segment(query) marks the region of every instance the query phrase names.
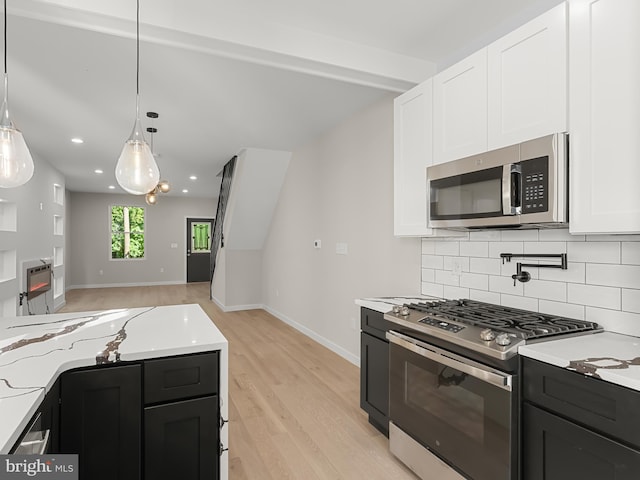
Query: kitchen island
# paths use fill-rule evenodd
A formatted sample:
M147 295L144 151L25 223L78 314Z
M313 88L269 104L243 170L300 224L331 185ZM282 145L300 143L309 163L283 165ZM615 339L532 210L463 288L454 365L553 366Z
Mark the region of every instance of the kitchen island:
M108 310L103 311L0 318L0 453L9 453L47 394L65 372L90 366L97 371L103 371L112 366L139 364L140 369L144 369L146 382L154 362L162 362L172 358L183 359L191 355L215 352L218 363L216 390L219 413L215 411L215 418L228 419L228 344L223 335L200 307L196 304ZM220 479L228 478L228 456L226 452L220 456ZM225 425L220 431L220 449L228 447L228 429ZM148 387L145 382L144 393L146 399ZM217 447L210 455L218 455ZM81 372L94 371L89 368Z

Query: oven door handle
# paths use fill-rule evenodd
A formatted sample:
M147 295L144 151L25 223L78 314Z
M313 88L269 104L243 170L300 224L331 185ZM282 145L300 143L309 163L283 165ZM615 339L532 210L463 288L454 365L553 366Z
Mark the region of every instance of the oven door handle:
M388 331L385 336L389 341L399 346L407 349L421 356L455 369L498 387L504 390L512 391L512 375L506 374L469 360L464 360L453 353L447 352L431 345L429 345L397 332L393 331Z

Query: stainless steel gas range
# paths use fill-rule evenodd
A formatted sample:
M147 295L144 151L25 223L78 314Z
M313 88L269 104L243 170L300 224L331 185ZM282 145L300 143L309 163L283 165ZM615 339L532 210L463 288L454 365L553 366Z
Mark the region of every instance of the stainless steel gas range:
M391 451L423 479L517 480L519 471L518 452L519 397L517 348L527 343L546 341L562 336L596 333L602 331L598 324L469 300L445 300L397 306L383 317L395 326L387 334L390 344L390 395L389 434Z

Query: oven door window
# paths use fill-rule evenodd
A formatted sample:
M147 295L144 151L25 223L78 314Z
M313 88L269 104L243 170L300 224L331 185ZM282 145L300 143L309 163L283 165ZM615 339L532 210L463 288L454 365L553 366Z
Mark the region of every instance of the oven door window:
M514 452L515 425L511 393L487 382L409 351L397 345L390 344L390 418L401 429L466 475L476 480L506 480L512 478L511 456Z

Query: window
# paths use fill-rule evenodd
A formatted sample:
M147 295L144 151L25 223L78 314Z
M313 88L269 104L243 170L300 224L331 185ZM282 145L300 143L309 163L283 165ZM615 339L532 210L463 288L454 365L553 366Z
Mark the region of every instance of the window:
M144 258L144 253L145 241L144 243L145 221L144 208L131 206L111 206L111 259L131 259Z

